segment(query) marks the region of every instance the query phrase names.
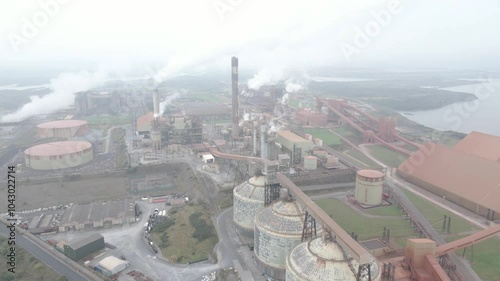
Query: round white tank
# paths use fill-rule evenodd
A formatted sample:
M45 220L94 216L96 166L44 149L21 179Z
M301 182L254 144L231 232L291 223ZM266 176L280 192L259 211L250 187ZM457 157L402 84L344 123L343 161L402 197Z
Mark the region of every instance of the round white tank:
M348 257L339 244L332 240L325 240L321 237L302 243L295 247L286 258L286 281L328 281L332 280L355 281L358 268L357 262L353 259ZM373 260L370 267L372 280L377 280L378 266ZM368 280L365 276L361 280Z
M254 176L247 181L235 187L233 191L233 219L240 234L245 238L249 238L253 239L254 235L254 221L256 214L264 208L265 192L265 186L266 180L265 176Z
M337 157L333 156L327 156L326 161L329 164L335 165L339 163L339 161Z
M317 157L315 156L305 156L304 159L304 169L307 170L313 170L317 169Z
M359 170L356 175L356 179L355 198L358 203L363 205L372 206L380 205L382 203L383 189L384 175L382 172L374 170Z
M304 217L305 213L303 205L295 201L289 201L281 200L265 208L256 215L255 222L254 251L258 268L268 276L281 280L285 280L285 259L289 252L297 245L301 242Z

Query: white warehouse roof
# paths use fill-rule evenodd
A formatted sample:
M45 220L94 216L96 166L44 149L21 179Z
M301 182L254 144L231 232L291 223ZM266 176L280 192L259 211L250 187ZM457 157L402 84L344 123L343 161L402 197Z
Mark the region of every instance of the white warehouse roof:
M101 267L108 271L112 274L115 274L127 268L128 264L129 263L125 261L117 258L113 256L109 256L100 261L99 264Z

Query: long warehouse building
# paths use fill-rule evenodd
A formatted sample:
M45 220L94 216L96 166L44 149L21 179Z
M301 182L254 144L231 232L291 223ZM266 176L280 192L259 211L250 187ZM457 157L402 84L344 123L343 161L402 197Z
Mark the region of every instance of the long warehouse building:
M452 148L437 144L427 144L398 167L398 174L408 181L491 220L500 217L500 169L500 137L473 132Z

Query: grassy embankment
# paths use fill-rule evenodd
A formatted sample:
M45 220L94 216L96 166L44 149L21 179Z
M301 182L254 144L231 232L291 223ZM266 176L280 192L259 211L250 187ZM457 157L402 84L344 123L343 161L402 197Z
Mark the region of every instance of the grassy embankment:
M210 255L213 248L218 241L217 235L213 226L211 219L202 206L190 204L178 210L174 209L167 220L153 229L152 236L153 242L159 246L164 257L178 263L191 263L201 261L207 259Z
M464 219L410 192L405 190L408 197L413 203L423 214L429 221L435 221L441 219L445 215L451 217L451 233L445 236L445 240L449 242L467 236L476 231L480 230L477 226L473 225ZM500 238L494 237L474 245L473 254L473 260L472 267L483 281L500 281L500 268L498 265L498 261L500 261ZM465 256L469 261L471 260L470 249ZM456 250L457 255L461 256L464 250ZM441 231L441 224L435 225L436 230Z

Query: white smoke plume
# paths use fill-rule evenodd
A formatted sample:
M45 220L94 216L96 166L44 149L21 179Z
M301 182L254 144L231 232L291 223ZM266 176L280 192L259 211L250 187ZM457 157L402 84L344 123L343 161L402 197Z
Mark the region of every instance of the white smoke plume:
M305 87L301 83L297 82L296 81L292 79L287 79L289 80L285 81L285 85L287 93L292 93L300 91L304 89Z
M176 77L190 74L195 75L202 73L206 70L206 66L220 58L221 56L228 55L233 51L233 44L220 45L223 43L212 43L212 45L206 46L201 50L198 48L194 48L177 55L170 57L167 64L153 75L151 75L154 80L157 84Z
M261 88L262 86L271 84L275 84L282 80L283 76L283 71L281 70L277 70L265 69L260 71L256 74L252 78L248 80L247 84L249 89L257 90Z
M164 115L163 114L165 111L166 106L170 105L172 102L180 96L180 93L178 92L175 93L169 96L164 100L161 102L160 103L160 115Z
M285 93L282 97L281 100L281 104L283 105L287 105L288 103L289 97L289 93Z
M281 123L277 122L276 123L276 119L272 119L268 124L269 129L268 129L267 133L269 134L274 133L282 129L283 125Z
M18 122L39 114L49 114L65 108L74 104L74 94L81 91L85 91L103 84L108 76L108 72L103 70L92 73L87 72L73 73L65 73L61 74L56 78L51 79L50 88L52 92L42 97L38 96L30 96L31 101L20 108L15 112L6 115L1 118L1 122Z

